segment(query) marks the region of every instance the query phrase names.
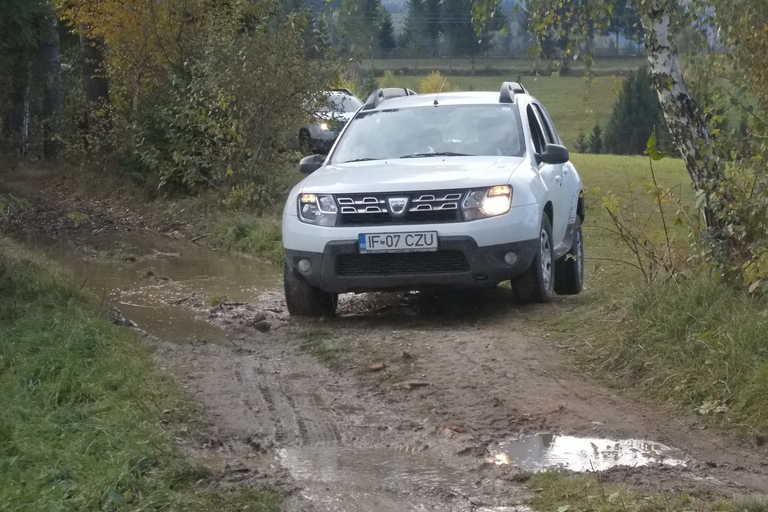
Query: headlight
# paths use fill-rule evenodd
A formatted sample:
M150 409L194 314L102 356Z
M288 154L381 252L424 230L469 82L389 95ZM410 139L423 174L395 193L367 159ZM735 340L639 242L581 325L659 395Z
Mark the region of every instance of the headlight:
M327 122L321 122L320 125L320 129L323 131L327 131L331 129L330 124Z
M512 189L507 185L503 185L484 189L478 189L470 191L463 203L462 208L466 220L473 220L491 217L501 215L506 213L511 209Z
M299 217L301 221L308 223L325 226L335 226L338 210L332 195L318 195L309 193L300 195L298 201Z

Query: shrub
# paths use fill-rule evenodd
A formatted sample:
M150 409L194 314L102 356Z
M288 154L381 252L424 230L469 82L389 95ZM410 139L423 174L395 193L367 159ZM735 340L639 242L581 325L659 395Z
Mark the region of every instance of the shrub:
M574 147L577 153L587 153L589 149L589 145L588 145L585 133L582 131L580 131L575 141Z
M391 70L386 70L381 78L379 78L378 84L380 88L384 88L397 87L398 85L398 81L393 71Z
M449 90L450 86L446 78L438 71L434 71L428 75L419 82L419 88L421 93L435 93Z

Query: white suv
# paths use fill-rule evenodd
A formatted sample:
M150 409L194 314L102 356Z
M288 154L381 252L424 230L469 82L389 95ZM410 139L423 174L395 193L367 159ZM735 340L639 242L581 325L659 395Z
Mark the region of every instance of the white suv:
M299 170L309 175L291 191L284 209L282 229L285 252L285 295L290 314L302 316L333 316L339 293L440 288L492 287L508 279L518 300L525 302L546 302L557 294L578 294L583 286L582 222L585 214L581 181L544 107L518 83L504 82L500 92L464 92L418 95L407 89L378 89L345 127L327 157L315 154L302 159Z

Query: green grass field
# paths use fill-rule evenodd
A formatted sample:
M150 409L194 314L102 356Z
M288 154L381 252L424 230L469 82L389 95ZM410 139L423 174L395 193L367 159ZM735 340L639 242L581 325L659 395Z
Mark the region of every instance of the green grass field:
M582 77L532 77L522 77L522 83L547 109L560 135L568 147L572 149L580 130L588 136L596 122L606 125L621 87L621 81L609 76L596 77L593 82L588 82ZM459 91L499 91L503 80L518 80L516 76L508 77L478 76L474 77L463 76L459 77L448 77L448 89ZM396 76L396 86L419 90L419 83L425 76Z
M430 57L417 59L411 58L371 59L363 59L360 63L361 68L377 75L383 74L384 70L389 70L406 75L415 75L424 74L434 71L439 71L444 74L455 75L468 75L471 70L471 61L465 58ZM527 76L549 73L552 65L551 61L539 60L537 73L537 64L534 58L528 56L520 58L484 57L475 59L476 75L486 75L507 76L514 80L518 75ZM644 57L623 57L621 58L597 58L593 66L593 73L604 76L617 75L625 75L645 63ZM568 74L578 76L582 74L584 69L582 62L572 62Z

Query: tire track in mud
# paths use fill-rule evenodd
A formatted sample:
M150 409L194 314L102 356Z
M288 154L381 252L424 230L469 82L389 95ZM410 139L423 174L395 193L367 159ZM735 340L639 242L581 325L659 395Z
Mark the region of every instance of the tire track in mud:
M311 356L283 346L279 352L274 346L291 341L280 335L244 353L222 346L191 347L166 345L164 359L206 370L189 381L214 419L221 441L218 453L228 459L230 467L241 467L254 445L265 447L290 474L300 491L289 500L289 510L325 512L408 512L426 510L453 512L479 510L475 503L488 503L487 511L504 510L497 507L512 500L521 491L508 485L503 491L489 493L476 485L477 477L450 456L461 449L445 439L435 438L434 430L425 430L395 404L384 402L379 392L363 390L350 378L334 374Z

